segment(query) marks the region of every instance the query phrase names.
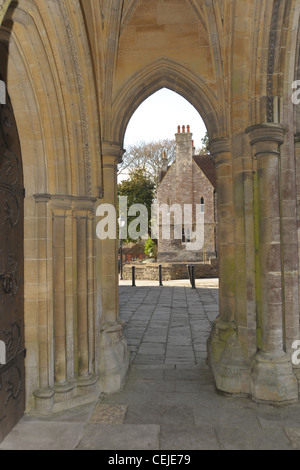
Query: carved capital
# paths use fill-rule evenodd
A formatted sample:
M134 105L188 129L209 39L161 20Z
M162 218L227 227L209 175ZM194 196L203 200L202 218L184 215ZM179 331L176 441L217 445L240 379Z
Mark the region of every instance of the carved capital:
M263 124L258 124L250 127L246 129L246 134L249 134L250 142L251 146L256 146L261 143L260 147L263 148L264 144L270 144L275 148L277 148L284 143L285 137L287 131L287 127L281 124L269 123L261 123Z
M210 153L213 155L217 155L223 153L230 153L231 150L230 141L228 137L220 137L211 141L209 147Z
M210 142L209 148L212 158L217 166L222 164L225 163L230 163L230 162L232 158L231 151L231 147L229 138L225 137L221 137L215 139Z
M122 162L122 158L125 152L121 145L115 142L111 142L103 141L102 144L102 151L103 165L109 165L113 164L116 165Z

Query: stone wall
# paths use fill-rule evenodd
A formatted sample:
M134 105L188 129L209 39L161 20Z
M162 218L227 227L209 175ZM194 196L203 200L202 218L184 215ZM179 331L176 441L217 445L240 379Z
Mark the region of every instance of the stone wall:
M123 266L123 276L124 280L132 280L132 267L135 266L135 280L159 280L159 263L153 263L151 264L128 264ZM165 281L174 280L189 279L188 271L186 263L178 263L174 264L168 263L162 263L162 280ZM195 269L195 279L208 278L218 278L218 265L216 260L212 260L210 264L194 263Z

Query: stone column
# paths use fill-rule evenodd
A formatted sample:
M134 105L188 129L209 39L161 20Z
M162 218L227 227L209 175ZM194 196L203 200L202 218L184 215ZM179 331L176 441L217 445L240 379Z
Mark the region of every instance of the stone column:
M214 377L217 389L225 393L240 394L249 394L249 366L246 362L239 343L237 325L235 315L235 276L236 272L235 259L235 214L233 192L233 163L230 143L228 139L219 138L213 141L210 150L216 164L217 188L217 216L218 248L219 280L219 314L208 342L208 358Z
M52 213L53 221L53 305L54 327L54 365L55 389L57 396L61 400L65 399L72 396L74 385L69 379L67 372L67 364L68 360L67 347L67 333L66 310L66 271L65 260L66 256L65 249L66 245L65 240L65 236L66 208L59 209L55 208Z
M76 334L77 356L77 362L76 366L78 379L77 384L81 388L81 392L95 382L97 375L94 362L95 356L94 308L93 297L94 290L93 287L92 261L94 248L91 242L91 226L93 226L93 213L82 206L75 209L74 212L76 238L75 242L76 246L76 267L77 274L75 279L77 295L77 329Z
M295 134L295 150L296 172L296 181L297 195L296 194L297 201L296 199L297 207L297 220L298 242L298 257L299 267L300 265L300 133L296 133L298 134ZM299 268L298 279L299 285L300 287L300 270ZM300 311L300 294L299 296L299 313Z
M259 285L261 312L261 344L256 356L256 360L251 377L251 392L253 399L257 401L278 404L298 401L298 387L296 378L292 371L291 359L285 353L283 347L283 304L282 251L280 193L280 147L284 141L286 130L282 125L270 123L252 126L247 130L257 163L257 172L258 240L259 244L256 248L258 255L259 272L257 278Z
M34 392L36 410L42 414L48 414L95 399L99 396L99 373L98 360L99 344L96 340L96 333L99 329L95 307L95 253L94 244L96 236L94 210L95 198L57 195L36 195L37 211L38 253L41 258L39 273L39 283L40 297L38 314L39 354L38 360L40 372L38 387Z
M232 162L232 155L230 149L230 142L226 139L217 139L211 143L211 153L214 159L216 166L217 188L217 219L218 241L218 256L220 283L220 319L226 323L233 321L235 316L234 311L235 302L234 298L235 292L235 240L234 217L233 185Z
M102 245L97 247L102 257L102 264L98 264L100 272L98 273L101 280L101 299L102 309L100 347L100 357L99 361L101 385L105 393L111 393L120 389L128 369L129 359L127 344L123 336L122 325L119 318L118 271L118 239L107 239L96 242ZM102 149L103 181L104 188L103 198L99 204L109 204L117 209L117 166L121 159L124 152L121 146L117 144L109 142L102 142Z
M300 286L300 132L295 134L294 138L295 148L295 156L296 178L296 196L297 218L297 233L298 255L298 286ZM293 367L294 372L298 380L298 384L300 384L300 364L294 364ZM298 316L297 323L298 335L296 339L300 339L299 325L300 305L300 296L298 292Z
M40 414L47 414L51 413L54 402L54 357L51 345L49 348L49 335L48 330L53 331L53 286L51 276L48 275L53 270L51 255L52 237L48 237L51 230L51 218L48 212L48 207L49 197L46 195L35 195L37 235L37 249L32 251L31 256L37 258L40 264L43 259L44 270L38 272L38 279L37 290L34 295L37 296L38 306L36 322L36 326L38 333L38 350L34 362L38 371L37 382L37 388L33 392L35 408ZM31 365L29 370L34 378Z

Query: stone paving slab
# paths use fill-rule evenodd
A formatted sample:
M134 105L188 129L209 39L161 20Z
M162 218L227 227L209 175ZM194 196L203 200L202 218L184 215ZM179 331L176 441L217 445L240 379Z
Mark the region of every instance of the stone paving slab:
M300 450L300 404L279 408L257 404L246 398L228 397L221 395L216 391L214 381L206 362L206 341L211 329L211 323L217 315L218 295L216 280L202 284L195 290L190 289L189 283L177 283L161 288L150 283L146 286L135 288L125 285L120 288L120 317L125 323L125 336L132 351L131 364L124 387L117 393L108 396L103 394L97 402L60 413L50 417L25 416L0 446L0 449L49 450L63 449L108 450L172 450L176 451L201 450Z
M181 428L168 426L161 426L160 445L160 449L163 450L178 451L179 449L183 451L196 450L220 450L220 445L215 430L209 426L202 427L190 426L183 426Z
M188 426L195 426L194 414L192 408L187 406L180 406L158 405L153 404L146 407L142 404L140 404L129 408L124 421L128 424L149 424L170 425L177 427Z
M71 450L75 449L79 439L83 432L86 423L70 422L45 421L39 420L33 420L31 421L21 421L10 433L0 445L0 450Z
M272 431L263 429L257 429L253 430L249 425L243 425L245 426L229 427L218 427L216 430L217 436L222 450L277 450L293 450L292 442L289 440L283 429L273 429Z
M160 427L157 425L145 425L129 424L115 425L93 424L87 424L84 434L77 448L79 450L127 450L159 450L159 441Z

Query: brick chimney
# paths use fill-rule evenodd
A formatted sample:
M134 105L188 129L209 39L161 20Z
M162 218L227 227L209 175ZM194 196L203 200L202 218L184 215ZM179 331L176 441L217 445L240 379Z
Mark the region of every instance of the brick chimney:
M165 172L167 172L168 168L168 161L167 156L165 150L163 153L162 171Z
M184 204L188 204L190 201L190 194L192 194L193 176L192 177L193 161L193 135L190 131L190 125L179 127L178 125L178 130L182 129L182 132L178 132L175 136L176 140L176 157L177 191L177 200Z
M193 135L190 131L190 127L189 125L187 126L182 126L182 132L180 132L181 127L179 125L178 128L179 133L175 134L176 142L176 161L189 162L193 161L192 160L194 144L193 139ZM186 131L187 128L187 133Z

